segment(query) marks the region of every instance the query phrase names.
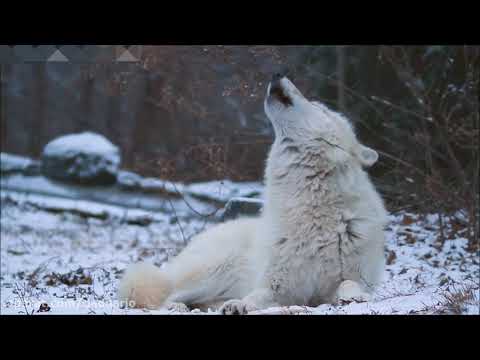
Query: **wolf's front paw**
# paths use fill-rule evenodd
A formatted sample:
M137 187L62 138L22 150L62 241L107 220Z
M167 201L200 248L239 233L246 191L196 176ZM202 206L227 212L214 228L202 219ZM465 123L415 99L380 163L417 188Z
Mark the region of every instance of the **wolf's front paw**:
M244 315L248 314L249 311L253 311L254 307L241 300L229 300L222 305L219 310L220 314L225 315Z
M175 312L184 313L190 312L190 310L184 303L172 302L167 305L167 310Z
M351 303L352 302L366 302L371 301L372 297L369 293L365 292L358 283L350 280L346 280L341 283L336 292L335 298L335 302L342 305Z

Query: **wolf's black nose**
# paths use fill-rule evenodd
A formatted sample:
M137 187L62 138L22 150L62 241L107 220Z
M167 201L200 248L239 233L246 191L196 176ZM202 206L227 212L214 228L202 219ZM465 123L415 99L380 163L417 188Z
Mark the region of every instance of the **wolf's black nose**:
M272 77L271 81L274 82L278 81L289 74L289 70L288 68L284 68L277 71L272 75Z
M274 82L278 81L284 76L281 73L277 72L278 73L273 74L271 81Z

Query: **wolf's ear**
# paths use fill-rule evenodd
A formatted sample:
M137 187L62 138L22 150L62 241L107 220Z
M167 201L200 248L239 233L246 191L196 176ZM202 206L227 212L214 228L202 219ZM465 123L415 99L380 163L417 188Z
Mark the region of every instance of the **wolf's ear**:
M357 156L362 164L364 166L369 167L373 165L378 159L378 153L374 150L370 148L363 145L358 145L357 150Z

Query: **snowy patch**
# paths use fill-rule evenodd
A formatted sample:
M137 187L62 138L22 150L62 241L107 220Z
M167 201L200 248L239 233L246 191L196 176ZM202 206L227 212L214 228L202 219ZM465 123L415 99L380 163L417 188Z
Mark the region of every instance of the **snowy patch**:
M19 172L21 173L26 172L32 172L37 171L38 173L40 167L40 163L29 158L17 155L10 154L4 153L0 153L0 169L2 174L8 173Z
M2 189L1 214L1 300L0 309L2 314L32 313L36 315L49 314L183 314L168 309L150 310L122 308L116 300L116 291L120 277L128 264L139 261L150 261L159 266L180 252L192 236L215 224L218 219L200 216L197 212L210 212L211 205L194 197L186 197L193 203L185 204L186 199L173 199L165 212L150 212L140 209L127 209L95 202L55 198L34 194L7 192ZM357 314L479 314L479 291L480 261L478 253L468 252L466 239L456 234L445 219L447 239L440 244L438 216L420 216L416 214L403 213L390 217L385 250L387 261L384 283L375 291L373 301L338 305L324 304L315 308L303 306L282 307L259 310L251 314L297 314L302 315ZM229 183L240 193L251 185ZM185 314L214 315L216 311L202 312L195 309ZM203 192L208 188L203 184L197 187L190 185L185 187ZM260 183L254 183L250 187L262 193Z
M139 188L141 184L142 178L141 176L132 172L126 171L119 171L117 177L117 183L121 186L125 188Z

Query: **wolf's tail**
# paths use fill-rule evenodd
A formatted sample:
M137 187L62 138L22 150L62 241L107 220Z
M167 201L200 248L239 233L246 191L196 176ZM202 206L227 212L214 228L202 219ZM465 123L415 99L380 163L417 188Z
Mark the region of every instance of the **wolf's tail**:
M146 263L137 263L129 267L126 272L120 283L118 291L118 299L130 307L156 309L162 305L173 290L172 282L168 278L164 271L152 264Z

